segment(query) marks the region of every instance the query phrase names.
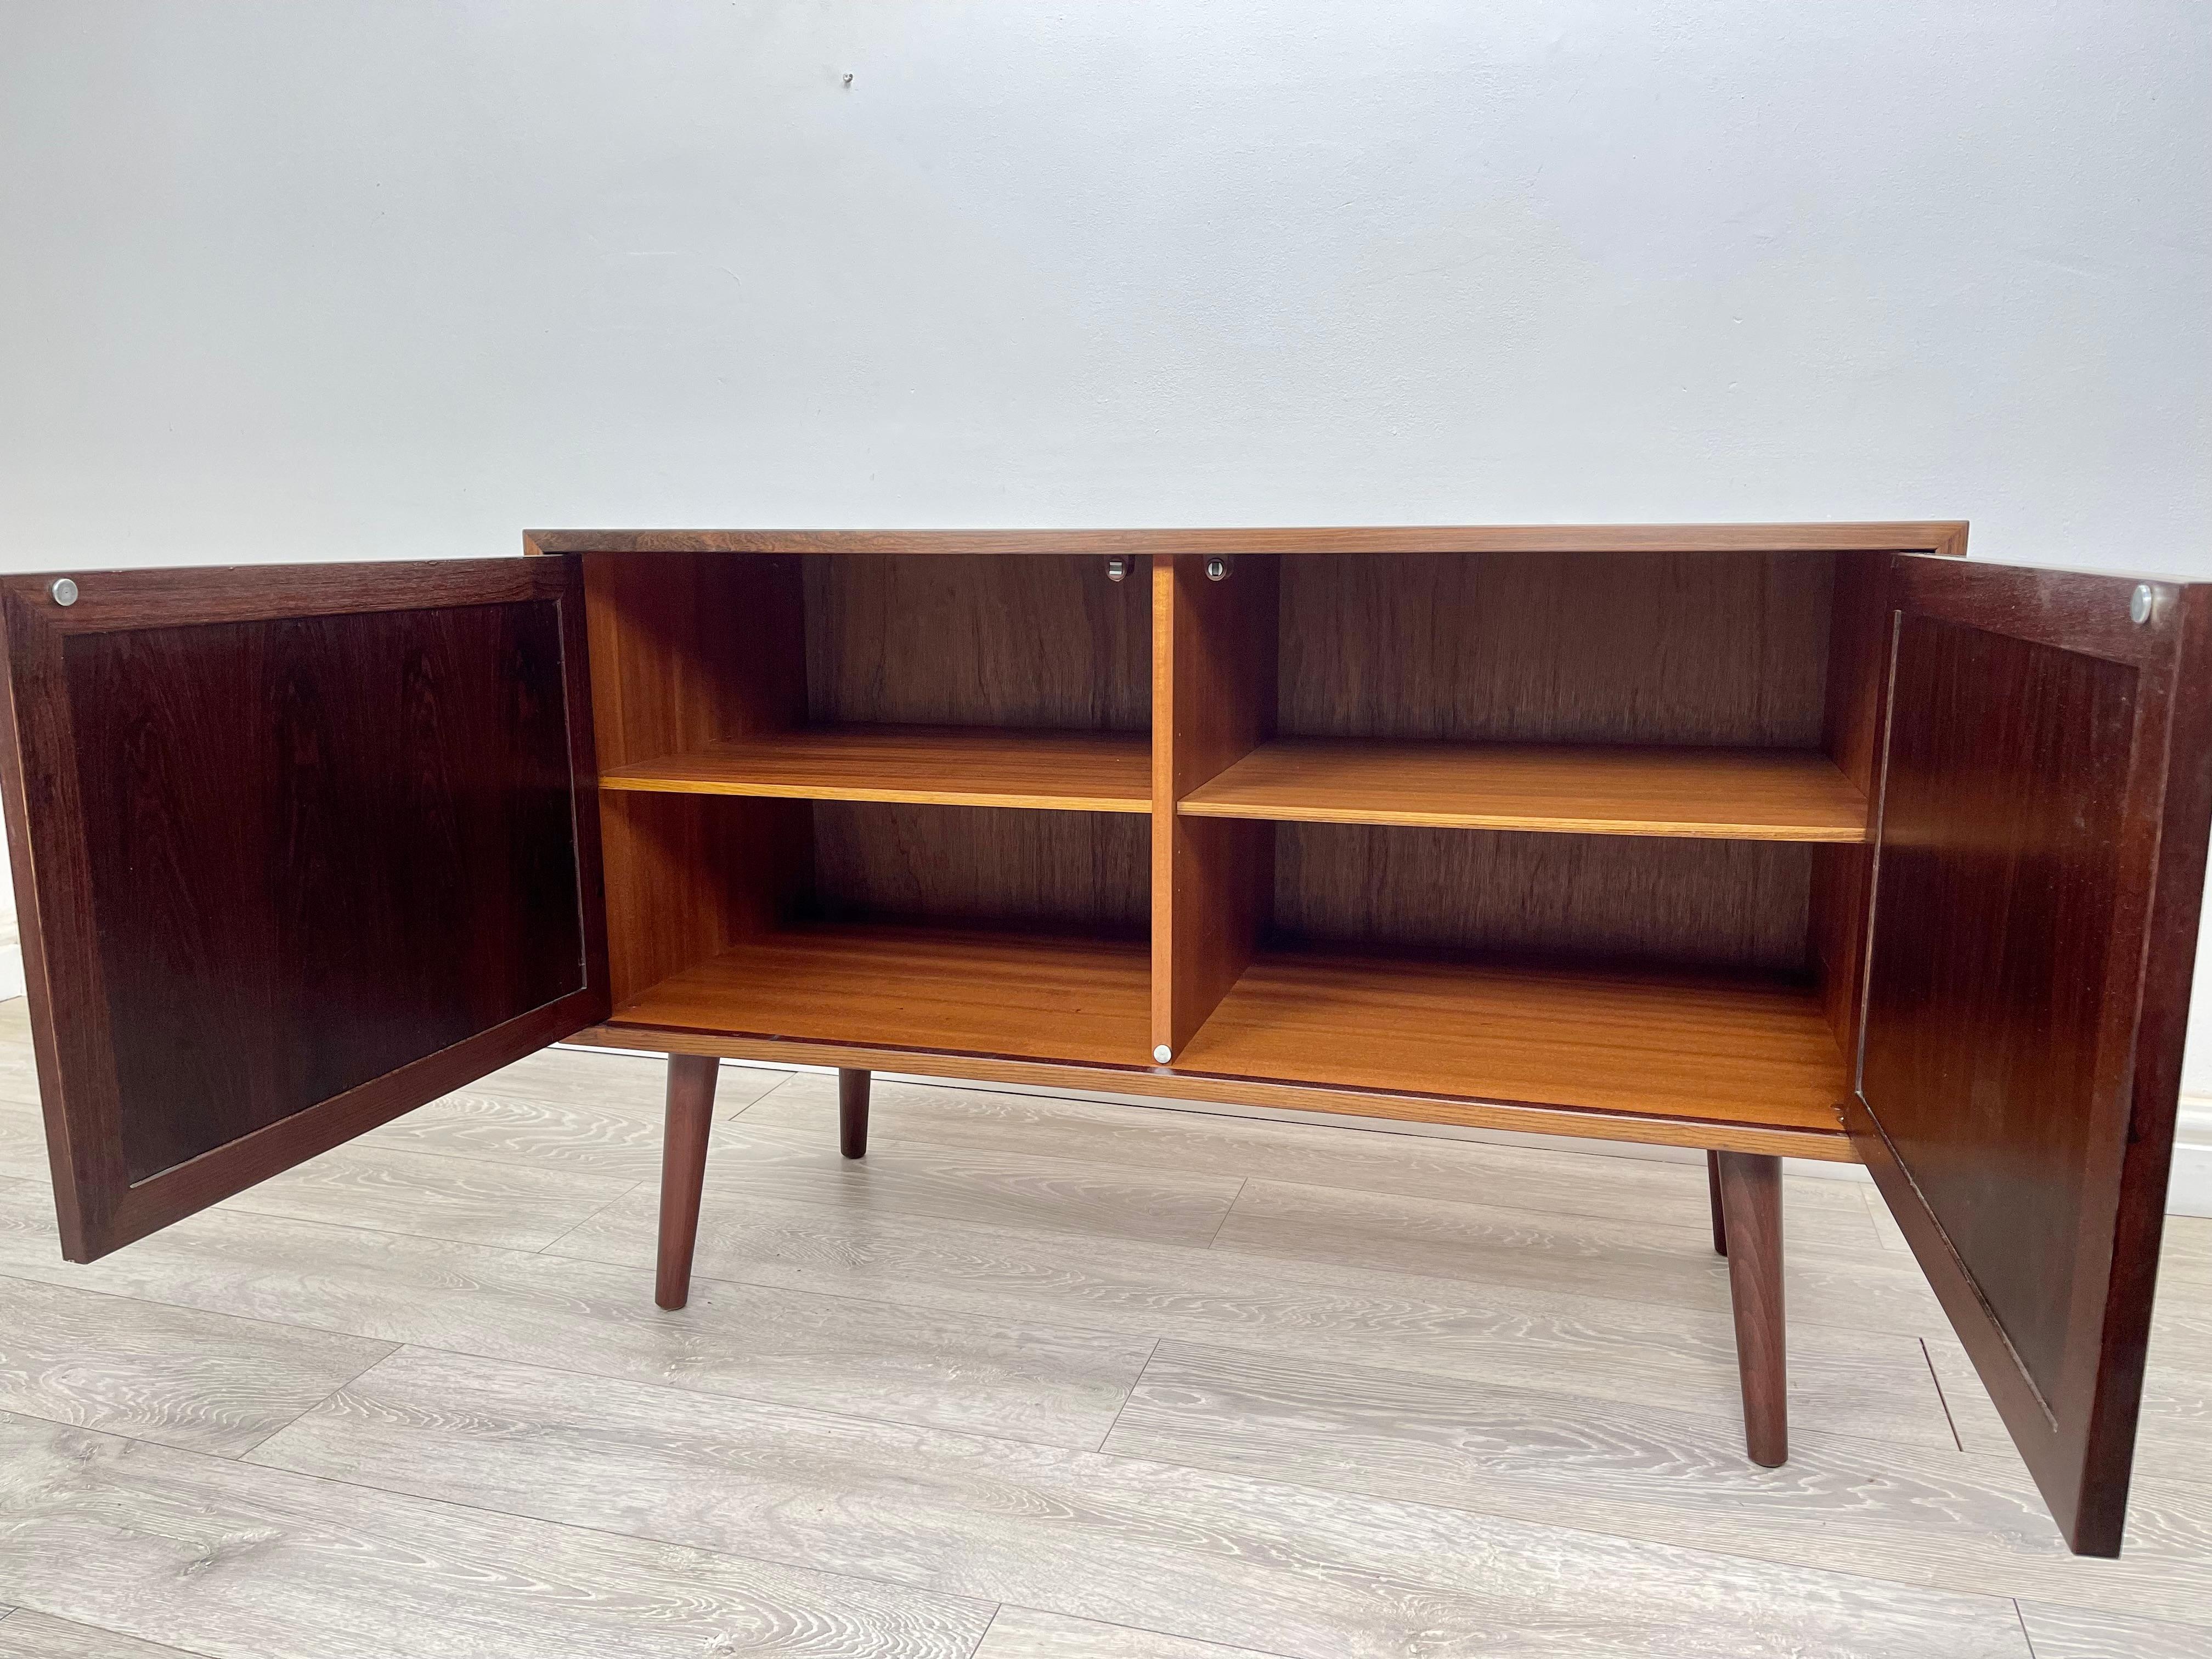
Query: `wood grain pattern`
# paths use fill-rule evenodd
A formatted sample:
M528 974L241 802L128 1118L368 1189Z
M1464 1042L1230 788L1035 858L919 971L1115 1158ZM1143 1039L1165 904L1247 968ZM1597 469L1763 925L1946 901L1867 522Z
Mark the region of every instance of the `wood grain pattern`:
M829 553L1111 555L1485 552L1634 552L1896 550L1963 556L1968 527L1965 521L1865 522L1675 525L1141 528L1059 530L559 529L526 531L525 550L533 553L677 550Z
M1278 653L1278 576L1275 560L1247 560L1218 582L1208 579L1204 559L1177 556L1154 560L1152 591L1154 741L1152 787L1152 924L1154 947L1151 1050L1156 1061L1179 1054L1249 963L1267 927L1274 838L1264 825L1187 819L1176 805L1272 734Z
M1221 1249L1553 1291L1723 1314L1732 1307L1729 1267L1694 1231L1651 1225L1632 1211L1580 1218L1533 1210L1510 1191L1434 1199L1249 1178L1214 1242ZM1820 1318L1856 1330L1917 1334L1946 1328L1941 1311L1918 1274L1905 1264L1883 1260L1861 1243L1856 1250L1799 1249L1787 1266L1800 1327ZM1795 1182L1793 1199L1819 1183Z
M1249 1649L1234 1649L1121 1626L1113 1626L1001 1606L974 1659L1277 1659Z
M858 1580L410 1499L15 1418L0 1417L0 1510L20 1594L55 1615L139 1637L231 1652L377 1659L401 1652L427 1659L563 1659L580 1652L621 1652L648 1659L701 1655L914 1655L918 1659L966 1659L988 1621L988 1607Z
M411 1350L386 1361L253 1453L254 1462L557 1521L591 1518L641 1537L869 1577L933 1592L1122 1624L1170 1614L1179 1634L1312 1659L1394 1659L1413 1649L1474 1650L1507 1631L1522 1654L1643 1655L1692 1626L1708 1633L1709 1650L1778 1656L1835 1648L1842 1633L1890 1654L2020 1656L2019 1626L2008 1602L1948 1595L1516 1522L1209 1472L655 1390L614 1398L562 1373L455 1363ZM614 1514L585 1494L623 1493Z
M241 1454L392 1350L386 1343L96 1294L76 1288L0 1276L0 1410L222 1455Z
M194 593L150 625L148 609L179 573L118 573L93 580L76 607L53 607L27 578L0 584L9 632L9 703L4 772L34 1009L42 1025L40 1070L67 1249L88 1258L249 1185L596 1018L605 1003L595 822L576 798L592 766L574 563L544 560L378 567L367 575L301 567L195 573Z
M1174 1109L1131 1109L1151 1103L1086 1100L877 1078L871 1115L877 1142L972 1152L1018 1153L1180 1176L1245 1180L1248 1194L1284 1183L1378 1195L1499 1205L1526 1212L1542 1212L1555 1224L1574 1216L1632 1222L1647 1237L1703 1236L1709 1205L1697 1163L1662 1162L1642 1157L1568 1157L1557 1149ZM1790 1182L1791 1236L1823 1255L1863 1258L1880 1238L1860 1182L1808 1179ZM826 1076L795 1074L745 1110L745 1130L819 1134L830 1115L834 1090ZM725 1085L750 1074L726 1072Z
M1832 558L1803 553L1577 554L1287 558L1282 561L1281 672L1278 731L1284 736L1555 743L1625 743L1807 749L1822 739Z
M1548 957L1608 965L1632 963L1765 971L1796 981L1808 979L1807 923L1811 860L1819 848L1783 842L1670 839L1289 823L1277 827L1273 934L1279 942L1338 941L1354 950L1394 945Z
M938 921L983 926L1055 928L1142 940L1147 920L1151 820L1131 814L840 802L812 805L813 890L801 914L836 921Z
M28 1610L0 1618L0 1659L200 1659L185 1650L121 1636L112 1632L59 1620Z
M1899 623L1860 1093L1849 1110L1853 1133L2068 1537L2083 1553L2112 1554L2121 1541L2173 1128L2212 792L2212 589L2154 584L2148 619L2131 619L2132 579L1996 568L1966 572L1910 558L1898 562Z
M1747 1448L1752 1462L1767 1468L1780 1466L1789 1458L1783 1218L1779 1160L1774 1158L1722 1152L1716 1155L1719 1189L1730 1244L1728 1266L1741 1383Z
M785 730L805 724L805 694L799 562L791 558L664 553L582 558L595 728L600 773L698 750L712 742Z
M1146 583L1141 565L1120 584L1109 581L1100 557L1043 556L1012 560L957 557L921 560L860 553L804 560L808 717L817 725L850 723L939 724L1141 732L1150 726Z
M568 1105L618 1115L645 1115L657 1127L665 1105L665 1068L658 1056L585 1050L565 1047L543 1050L486 1075L452 1098L489 1097L551 1109ZM718 1084L718 1101L725 1106L741 1106L787 1079L771 1071L740 1070Z
M437 1101L362 1138L355 1146L362 1154L392 1149L551 1172L571 1171L634 1183L659 1177L664 1101L646 1115L619 1103L574 1104L511 1099L469 1091ZM781 1074L764 1070L725 1068L717 1098L719 1111L732 1115L781 1081ZM662 1074L654 1093L665 1094L665 1060L653 1067Z
M786 730L805 723L805 692L799 566L797 559L668 553L582 558L599 768L601 775L702 750L718 742ZM599 805L605 852L605 896L614 1000L620 1001L776 922L803 898L811 861L810 819L804 807L783 802L716 800L602 791Z
M849 726L815 727L720 741L602 773L601 787L609 789L769 797L1145 813L1151 811L1149 738L1142 732L1069 732L991 727Z
M1899 708L1886 797L1878 949L1863 1088L1890 1143L1899 1150L2046 1402L2060 1395L2091 1159L2097 1038L2109 975L2105 956L2115 920L2118 842L2136 713L2135 673L2122 665L2022 643L1955 624L1908 615L1900 637ZM1957 1121L1963 1102L1975 1103L1972 1121Z
M1072 1314L1004 1320L890 1301L851 1284L830 1295L769 1285L696 1282L690 1306L673 1320L652 1304L656 1206L649 1186L636 1194L642 1251L629 1266L445 1243L216 1210L85 1269L58 1261L49 1206L28 1183L0 1182L0 1271L21 1279L286 1328L293 1334L322 1333L575 1370L617 1389L647 1382L914 1423L994 1432L1048 1443L1095 1447L1152 1347L1152 1335L1087 1330Z
M1737 1437L1737 1370L1731 1322L1718 1281L1704 1307L1650 1304L1553 1286L1543 1290L1340 1263L878 1213L762 1200L702 1214L696 1272L702 1278L884 1300L1018 1325L1024 1321L1254 1349L1322 1362L1409 1366L1483 1386L1553 1388L1565 1376L1581 1396L1653 1404L1707 1415ZM1835 1432L1941 1448L1954 1443L1919 1342L1881 1332L1802 1324L1796 1333L1792 1382L1797 1409ZM562 1255L634 1265L652 1261L654 1212L647 1197L633 1194L550 1247ZM1706 1270L1702 1264L1682 1281L1693 1290Z
M455 1042L583 989L585 971L556 605L540 604L172 628L72 638L64 649L127 1176L136 1183Z
M585 1172L424 1154L384 1146L368 1147L356 1144L335 1150L264 1182L229 1200L238 1207L258 1213L522 1249L536 1249L630 1188L631 1180Z
M2033 1644L2034 1659L2203 1659L2212 1651L2212 1629L2201 1625L2182 1625L2022 1600L2020 1607L2024 1628Z
M1273 951L1260 957L1176 1063L1180 1071L1253 1078L1285 1078L1347 1088L1484 1097L1551 1106L1841 1133L1838 1105L1846 1086L1842 1058L1810 993L1787 982L1678 972L1581 969L1413 956L1394 957L1311 949Z
M1851 787L1870 802L1876 790L1887 702L1893 612L1890 556L1879 553L1838 556L1833 582L1823 746ZM1808 914L1810 948L1829 1022L1846 1054L1857 1054L1866 940L1871 917L1872 848L1832 845L1813 854Z
M1036 1139L1017 1151L962 1151L911 1142L863 1169L854 1169L820 1129L739 1120L720 1125L710 1159L712 1188L728 1206L773 1202L824 1205L854 1215L928 1216L1012 1228L1202 1246L1214 1237L1243 1183L1239 1178L1094 1165Z
M1439 744L1279 738L1257 749L1182 799L1178 810L1187 815L1327 823L1819 842L1863 842L1868 836L1866 799L1824 754L1814 750L1705 749L1641 746Z
M811 892L812 817L803 802L602 790L599 807L608 873L605 890L611 994L617 1004L744 939L772 929L807 902Z
M761 1038L663 1024L603 1024L570 1036L570 1043L635 1051L642 1046L665 1052L694 1053L778 1066L852 1066L979 1083L1164 1097L1186 1101L1512 1131L1522 1133L1703 1149L1731 1149L1843 1163L1858 1161L1853 1141L1826 1129L1735 1123L1626 1111L1595 1112L1476 1099L1223 1076L1177 1069L1130 1070L1109 1064L1032 1060L884 1046L841 1039Z
M2176 1482L2159 1487L2142 1559L2112 1567L2074 1559L2048 1524L2038 1492L2016 1462L1974 1457L1948 1449L1909 1450L1801 1429L1786 1466L1765 1470L1747 1462L1735 1424L1632 1402L1608 1406L1559 1393L1472 1392L1455 1379L1166 1342L1159 1348L1106 1444L1109 1453L1670 1542L1778 1563L1998 1598L2033 1592L2147 1617L2202 1616L2211 1565L2203 1552L2209 1495Z
M955 1053L1059 1058L1109 1066L1143 1062L1147 1001L1146 951L1142 942L1097 937L886 926L823 925L767 934L660 983L618 1010L607 1028L637 1045L644 1034L673 1028L704 1035L851 1041Z

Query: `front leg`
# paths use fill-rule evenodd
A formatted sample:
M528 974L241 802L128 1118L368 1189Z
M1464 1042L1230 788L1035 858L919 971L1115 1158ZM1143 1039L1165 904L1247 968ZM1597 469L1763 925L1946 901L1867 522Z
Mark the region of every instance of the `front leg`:
M841 1149L843 1158L856 1160L866 1156L872 1073L866 1069L840 1068L838 1072Z
M1753 1462L1772 1468L1787 1461L1786 1343L1784 1312L1780 1162L1778 1157L1723 1152L1715 1155L1724 1223L1748 1455Z
M674 1310L687 1304L719 1060L711 1057L671 1054L667 1079L656 1290L656 1302L662 1309Z

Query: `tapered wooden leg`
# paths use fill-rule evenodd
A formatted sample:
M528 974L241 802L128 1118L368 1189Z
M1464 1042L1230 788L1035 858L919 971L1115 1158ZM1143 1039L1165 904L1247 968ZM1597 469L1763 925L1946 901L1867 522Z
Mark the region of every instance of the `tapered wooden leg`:
M1784 1291L1780 1161L1776 1156L1722 1152L1715 1156L1729 1252L1728 1255L1748 1455L1753 1462L1770 1468L1784 1463L1787 1455L1786 1346Z
M687 1304L719 1061L711 1057L673 1054L669 1057L655 1301L664 1310L679 1310Z
M841 1152L847 1159L858 1159L866 1156L872 1072L865 1069L842 1068L838 1069Z
M1729 1255L1725 1218L1721 1189L1718 1152L1708 1151L1706 1154L1713 1245L1716 1253L1724 1258Z

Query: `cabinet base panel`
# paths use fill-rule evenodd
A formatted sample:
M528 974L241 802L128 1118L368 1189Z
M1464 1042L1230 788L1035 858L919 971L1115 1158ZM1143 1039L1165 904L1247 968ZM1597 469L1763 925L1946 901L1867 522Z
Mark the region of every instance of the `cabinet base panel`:
M1231 1107L1248 1106L1609 1141L1770 1154L1848 1164L1860 1161L1847 1134L1814 1129L1770 1127L1714 1121L1182 1074L1167 1067L1127 1067L1069 1063L823 1041L751 1036L608 1022L566 1038L570 1043L653 1053L701 1054L772 1065L871 1070L963 1083L1060 1089L1080 1092L1146 1097Z

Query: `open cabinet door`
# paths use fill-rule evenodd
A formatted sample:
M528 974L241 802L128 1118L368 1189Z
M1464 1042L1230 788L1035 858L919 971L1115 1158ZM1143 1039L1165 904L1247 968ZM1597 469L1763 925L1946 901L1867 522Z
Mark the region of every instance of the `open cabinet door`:
M1889 708L1858 1089L1845 1114L1857 1146L1986 1384L2071 1548L2084 1554L2119 1553L2149 1325L2212 802L2211 591L2201 586L1899 556L1895 563Z
M609 1010L581 599L574 560L544 559L82 573L0 580L8 653L0 757L39 1072L64 1253L89 1261L604 1017Z

